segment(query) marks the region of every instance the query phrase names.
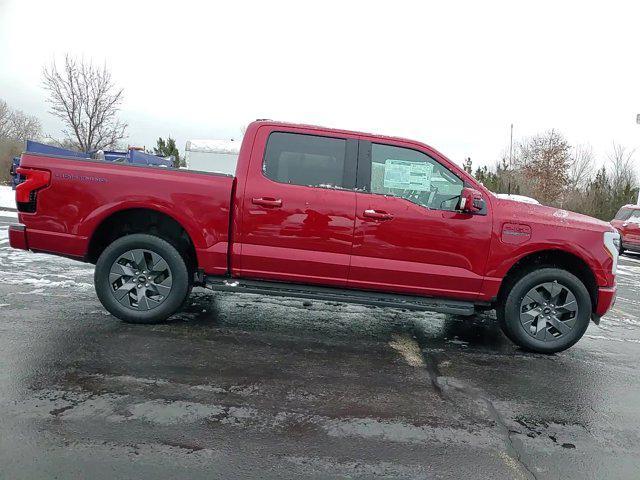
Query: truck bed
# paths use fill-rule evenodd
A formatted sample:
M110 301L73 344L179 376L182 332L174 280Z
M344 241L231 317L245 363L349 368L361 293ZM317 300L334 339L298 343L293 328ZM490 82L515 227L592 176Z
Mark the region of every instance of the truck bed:
M183 226L193 241L198 263L206 273L221 274L227 272L228 234L231 198L235 178L229 175L114 163L102 161L26 153L22 157L20 167L51 171L50 185L37 192L37 209L35 213L19 212L19 222L25 226L25 235L28 248L35 251L50 252L79 259L87 259L92 235L105 220L117 212L135 209L151 209L166 214Z

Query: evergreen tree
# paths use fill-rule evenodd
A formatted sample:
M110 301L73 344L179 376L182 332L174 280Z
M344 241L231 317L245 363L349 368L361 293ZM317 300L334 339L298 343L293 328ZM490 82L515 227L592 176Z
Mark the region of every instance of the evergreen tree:
M166 142L162 137L158 138L156 147L154 147L154 154L159 156L166 157L173 156L173 166L178 169L181 165L180 155L178 150L176 146L175 139L168 136Z

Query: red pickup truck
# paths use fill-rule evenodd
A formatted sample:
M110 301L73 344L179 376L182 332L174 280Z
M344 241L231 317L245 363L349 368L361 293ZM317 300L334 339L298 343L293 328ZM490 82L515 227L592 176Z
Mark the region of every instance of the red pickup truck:
M12 247L60 255L95 264L95 288L106 310L126 322L153 323L164 320L181 308L194 285L221 290L351 302L466 315L494 307L505 334L522 348L548 353L567 349L581 338L591 318L597 323L614 302L619 235L611 225L592 218L549 207L500 199L443 155L425 144L405 139L270 121L255 121L247 129L240 151L235 176L23 153L19 171L26 180L15 190L20 223L9 228Z
M640 205L629 205L622 206L611 223L618 231L621 237L620 251L621 255L625 250L640 253Z

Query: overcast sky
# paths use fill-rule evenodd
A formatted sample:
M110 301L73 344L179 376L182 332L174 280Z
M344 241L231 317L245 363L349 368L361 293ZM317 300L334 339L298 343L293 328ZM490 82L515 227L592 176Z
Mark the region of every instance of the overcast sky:
M317 124L410 137L430 144L457 162L470 155L476 164L493 163L508 146L510 122L514 124L515 138L554 128L561 130L572 144L590 143L599 157L605 157L614 140L630 148L640 147L640 127L634 120L640 109L640 1L526 1L349 2L209 1L144 2L140 1L0 0L0 96L12 106L39 117L47 133L56 136L61 126L48 112L40 82L42 65L68 53L108 64L116 82L126 90L121 115L129 124L129 143L151 147L158 136L174 135L181 149L189 138L237 138L241 127L257 117ZM640 148L635 156L640 171Z

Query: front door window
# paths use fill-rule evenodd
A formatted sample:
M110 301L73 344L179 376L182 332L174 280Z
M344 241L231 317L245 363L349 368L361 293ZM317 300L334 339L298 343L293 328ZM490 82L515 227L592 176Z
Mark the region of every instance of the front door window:
M389 195L402 198L431 209L452 211L456 209L463 186L463 181L453 173L429 156L416 150L394 146L373 143L371 154L372 159L370 193Z

